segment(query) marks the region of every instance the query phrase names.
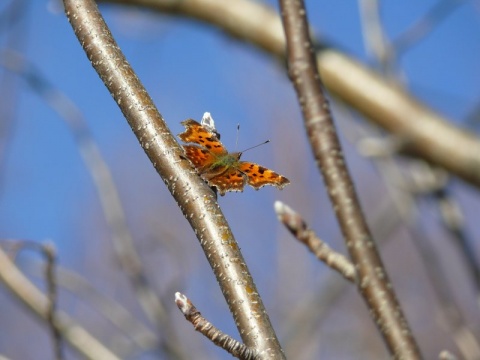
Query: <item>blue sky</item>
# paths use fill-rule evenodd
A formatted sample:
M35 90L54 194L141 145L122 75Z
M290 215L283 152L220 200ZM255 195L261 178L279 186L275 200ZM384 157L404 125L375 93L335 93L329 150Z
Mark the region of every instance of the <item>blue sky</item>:
M243 194L227 194L220 202L269 306L280 290L271 283L272 274L285 274L286 269L279 259L286 250L306 259L292 270L291 277L303 277L306 284L318 284L319 265L295 244L284 245L290 241L289 235L277 224L272 205L278 198L301 211L314 228L330 239L339 238L339 232L330 209L320 176L315 168L307 145L296 98L283 69L274 59L250 46L230 39L217 29L190 21L112 5L102 5L101 9L117 41L174 133L182 132L180 122L189 117L199 120L205 111L211 112L227 148L234 150L237 122L241 125L238 148L243 149L271 138L272 143L246 153L244 158L272 168L291 179L292 184L281 192L266 187L257 192L247 188ZM113 255L108 252L109 235L94 186L67 126L49 106L20 79L17 89L17 107L11 131L0 139L6 146L6 152L1 154L0 209L0 237L55 242L62 264L91 276L96 273L89 257L99 248L99 253L107 256L106 265L114 264ZM193 269L201 269L185 281L185 291L190 291L205 309L212 304L225 307L213 276L203 278L207 266L194 237L133 135L121 113L89 63L68 22L55 2L29 2L26 16L11 30L0 34L1 47L6 47L6 37L14 31L23 34L15 46L55 87L71 99L81 111L116 181L130 227L141 249L158 246L158 230L171 220L183 225L179 232L169 229L174 240L181 237ZM408 50L399 60L406 87L421 100L460 125L478 101L480 92L480 9L475 2L464 2L421 42ZM316 33L363 61L372 63L365 53L357 1L307 1L309 16ZM433 5L434 1L383 1L382 14L388 37L394 38L406 30ZM360 185L362 201L371 203L380 180L370 180L371 167L352 152L349 148L350 166ZM456 181L456 188L467 209L473 209L478 193ZM224 325L224 330L235 333L233 322L223 319L228 315L211 313L212 317ZM94 278L94 283L103 284L102 279ZM107 286L105 291L115 293L114 289ZM214 294L213 301L205 287Z

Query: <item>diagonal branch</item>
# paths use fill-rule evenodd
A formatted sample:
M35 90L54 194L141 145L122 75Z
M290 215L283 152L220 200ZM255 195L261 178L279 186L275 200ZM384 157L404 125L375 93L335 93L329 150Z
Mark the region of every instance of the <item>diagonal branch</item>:
M237 244L212 191L198 176L187 161L182 159L182 151L154 104L117 45L93 0L64 0L66 14L80 42L93 66L117 103L149 158L194 230L221 287L245 345L265 354L266 359L285 358L262 302Z
M302 0L280 0L280 4L287 42L289 76L296 90L313 152L324 179L326 186L349 252L357 272L357 286L371 312L371 314L393 357L399 359L419 359L421 355L397 300L361 209L353 183L348 171L333 121L328 102L325 96L317 69L308 27L305 8Z

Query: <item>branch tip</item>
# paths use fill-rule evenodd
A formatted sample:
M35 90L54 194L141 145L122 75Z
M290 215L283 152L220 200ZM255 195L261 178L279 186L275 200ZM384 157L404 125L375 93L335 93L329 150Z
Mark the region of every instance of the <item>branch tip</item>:
M237 358L244 360L253 360L257 358L257 350L250 348L236 340L227 334L222 332L200 314L200 313L189 299L183 294L176 292L175 295L175 300L176 304L187 320L193 325L195 330L201 333L216 345L222 348Z
M448 351L448 350L444 350L440 352L439 356L439 360L457 360L457 357L453 354Z
M175 302L180 311L186 316L192 315L191 314L193 309L195 308L191 302L187 297L187 296L179 292L175 292Z
M280 201L275 201L274 204L274 210L279 218L283 215L284 212L288 211L288 209L289 209L287 205Z

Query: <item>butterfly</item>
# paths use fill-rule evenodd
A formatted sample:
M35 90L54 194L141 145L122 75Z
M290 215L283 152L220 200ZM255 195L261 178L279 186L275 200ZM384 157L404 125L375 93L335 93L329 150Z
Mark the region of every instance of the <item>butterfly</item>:
M189 119L180 123L187 129L177 136L185 143L183 147L186 158L191 162L202 179L211 187L215 187L222 196L229 191L242 192L246 184L248 184L257 190L266 185L273 185L280 189L291 183L287 178L278 174L271 170L252 162L240 161L242 152L229 153L219 139L216 132L210 127L205 126L192 119Z

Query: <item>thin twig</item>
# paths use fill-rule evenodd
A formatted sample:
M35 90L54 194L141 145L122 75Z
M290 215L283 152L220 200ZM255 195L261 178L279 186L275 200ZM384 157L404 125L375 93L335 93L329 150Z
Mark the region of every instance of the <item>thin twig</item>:
M62 334L59 328L56 324L57 298L57 283L55 275L56 265L56 252L53 244L49 243L44 244L27 240L18 240L16 241L10 241L16 257L19 251L27 248L31 248L40 252L45 257L46 263L44 274L47 285L47 292L49 304L46 316L46 320L51 332L55 357L56 360L63 360L62 341Z
M50 305L49 299L23 275L0 247L0 279L10 291L36 315L46 322L48 316ZM93 360L120 360L117 356L107 348L102 343L74 321L65 313L58 310L55 316L55 325L63 335L64 339L69 342L72 347L84 357Z
M32 249L40 252L44 257L46 261L46 265L44 269L44 275L47 285L47 292L49 303L46 319L46 321L51 332L53 343L55 359L59 360L63 359L62 350L62 336L56 324L55 318L55 314L57 306L57 283L55 275L56 264L56 255L54 245L48 243L44 244L28 240L14 240L6 239L1 242L9 244L12 251L12 256L14 259L18 256L19 252L25 249Z
M233 356L243 360L252 360L259 359L259 357L255 350L248 347L234 339L230 336L222 332L211 323L203 317L190 300L183 294L177 292L175 295L175 303L188 321L191 322L195 329L209 339L216 345L224 349Z
M219 207L213 192L200 178L182 154L181 149L143 86L128 63L112 36L93 0L64 0L65 11L78 39L95 69L120 108L144 150L194 230L221 287L244 343L262 353L265 359L283 359L284 355L257 290L233 235Z
M62 344L62 335L59 328L55 324L56 320L55 316L57 305L57 284L55 276L56 256L56 252L53 244L44 244L42 247L43 252L47 260L47 263L45 269L45 274L47 281L48 296L50 301L50 305L48 313L47 320L51 329L54 346L55 359L59 360L63 359Z
M323 177L350 255L357 271L357 286L369 308L379 331L382 335L392 356L399 359L418 359L422 357L401 309L365 220L350 176L346 167L338 137L334 125L328 102L323 91L321 80L317 70L306 17L306 11L302 0L280 0L280 4L287 42L289 76L296 89L314 155Z
M330 248L327 244L317 237L313 230L309 228L301 216L288 206L279 201L275 201L274 208L278 218L297 239L309 248L310 251L320 260L330 267L338 272L348 280L355 283L356 277L356 273L353 264L343 255Z
M473 240L468 235L464 225L464 217L459 205L453 197L449 189L446 184L445 186L434 191L432 195L438 206L443 226L448 233L453 237L452 241L462 255L465 260L465 265L472 277L475 283L477 294L477 299L480 300L480 267L477 259L475 255L476 253L474 247L472 246Z
M395 58L395 54L394 54L382 25L380 14L380 0L361 0L357 3L359 4L361 25L363 30L362 33L366 50L369 55L374 57L384 75L389 76L392 72Z
M69 291L77 298L100 313L109 321L122 332L136 345L136 349L144 351L152 351L158 348L158 335L147 327L138 319L131 314L128 310L115 300L108 297L90 284L87 280L76 273L57 264L56 269L56 280L59 288ZM22 267L26 273L37 277L40 272L45 272L45 267L37 262L31 261ZM118 344L125 340L119 338L117 339L111 334L112 339L109 340L113 343Z
M392 41L392 45L397 53L401 54L407 51L429 35L434 30L438 28L441 22L454 13L454 10L467 3L467 1L459 0L440 0L433 3L432 7L424 15L405 31Z
M411 228L409 233L416 248L418 253L421 257L423 266L438 300L440 304L441 311L438 312L438 321L445 332L451 334L453 340L465 360L473 360L477 359L480 352L480 343L472 330L469 326L467 319L463 316L461 307L457 303L453 291L445 280L448 276L446 271L440 262L439 257L435 248L430 242L428 238L424 235L425 231L421 229Z
M460 255L463 256L466 267L475 282L477 293L480 291L480 269L471 240L468 235L464 225L464 217L458 204L455 200L449 188L450 183L448 174L441 169L435 168L427 164L416 162L417 166L410 166L410 172L412 180L408 190L417 196L417 198L423 196L433 200L440 215L442 225L445 230L451 235L453 244L457 248Z

